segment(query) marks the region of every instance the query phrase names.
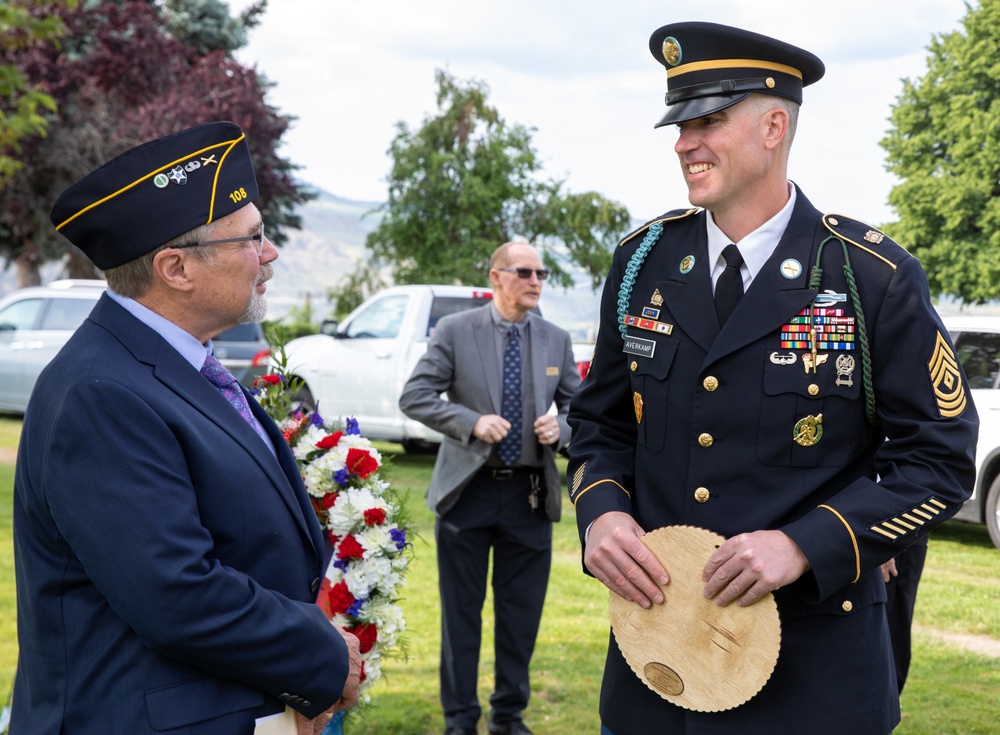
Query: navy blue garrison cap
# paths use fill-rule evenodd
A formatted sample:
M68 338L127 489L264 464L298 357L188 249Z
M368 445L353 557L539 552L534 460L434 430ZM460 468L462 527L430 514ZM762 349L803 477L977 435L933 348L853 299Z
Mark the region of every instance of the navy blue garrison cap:
M257 199L258 189L245 135L235 123L214 122L201 125L143 144L116 157L64 191L54 205L50 217L57 230L78 247L103 271L124 264L195 228L216 221Z
M707 115L738 103L754 92L779 96L802 103L802 88L821 79L825 71L824 63L810 52L769 37L729 26L704 22L681 22L661 27L652 34L649 44L651 53L667 70L666 114L654 127L680 123Z

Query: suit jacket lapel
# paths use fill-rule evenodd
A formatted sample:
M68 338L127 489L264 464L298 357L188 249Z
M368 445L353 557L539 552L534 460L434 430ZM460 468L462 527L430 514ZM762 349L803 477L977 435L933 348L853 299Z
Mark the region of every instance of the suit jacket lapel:
M712 347L706 360L706 365L763 337L776 331L793 316L804 308L816 297L818 290L808 288L809 273L822 237L820 214L799 190L790 222L774 251L754 280ZM794 277L787 277L792 271L782 265L798 263L798 274Z
M546 370L548 363L547 334L542 320L529 313L527 318L529 319L530 366L533 389L533 401L535 409L535 417L540 416L546 412L549 407L545 405ZM563 364L560 359L559 365Z
M500 415L502 404L502 385L493 322L491 314L491 304L480 308L479 318L474 321L473 328L474 336L484 375L485 384L488 388L490 400L494 408L494 413Z
M669 261L665 264L669 271L661 276L667 279L664 284L666 291L662 295L678 327L688 335L706 352L710 351L719 334L718 322L715 316L715 307L711 284L712 265L709 261L707 247L707 236L704 222L705 212L691 218L689 225L694 230L688 235L682 235L683 241L692 243L690 250L677 257L677 263ZM682 272L682 264L688 256L693 257L693 267L686 273ZM669 248L671 255L678 251L674 248Z

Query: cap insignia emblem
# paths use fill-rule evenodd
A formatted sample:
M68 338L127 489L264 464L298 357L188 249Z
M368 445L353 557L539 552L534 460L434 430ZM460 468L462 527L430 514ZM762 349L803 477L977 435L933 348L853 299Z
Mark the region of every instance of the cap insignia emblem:
M155 176L153 180L154 185L158 188L166 188L169 184L169 178L164 174L160 173Z
M677 66L680 62L682 55L680 44L675 38L667 36L664 40L662 46L662 53L665 60L670 66Z
M170 170L169 177L174 183L181 185L185 185L188 179L187 174L182 167L179 165Z

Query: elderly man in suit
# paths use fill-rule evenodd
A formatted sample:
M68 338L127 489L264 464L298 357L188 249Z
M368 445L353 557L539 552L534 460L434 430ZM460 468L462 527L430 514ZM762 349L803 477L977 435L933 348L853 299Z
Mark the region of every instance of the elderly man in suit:
M481 712L476 687L489 553L493 548L496 668L489 723L490 735L531 735L521 716L530 699L529 665L540 621L551 561L551 522L560 519L561 492L554 452L570 441L566 417L569 401L579 383L569 334L534 314L547 275L538 252L528 243L508 243L497 249L491 258L489 276L495 294L492 304L442 319L402 393L399 407L409 416L444 434L428 494L428 505L437 514L436 533L442 614L441 695L448 735L473 735Z
M19 651L10 729L23 735L154 733L245 735L283 723L293 732L319 732L334 711L355 703L361 663L356 640L333 627L314 603L325 563L324 541L294 459L273 422L212 356L212 336L238 323L264 317L264 294L277 252L266 236L255 200L258 192L244 134L233 123L209 123L145 144L115 158L64 192L51 212L54 225L105 272L109 287L85 322L40 377L25 416L15 478L14 525Z

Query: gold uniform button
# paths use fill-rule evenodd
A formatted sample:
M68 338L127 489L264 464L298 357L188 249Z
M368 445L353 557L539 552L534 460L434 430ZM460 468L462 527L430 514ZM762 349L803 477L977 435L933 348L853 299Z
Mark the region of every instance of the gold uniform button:
M630 368L633 372L637 370L638 365L636 361L632 361L630 365Z
M702 503L707 503L710 497L710 493L708 489L704 487L700 487L695 490L694 496L697 502Z
M828 220L830 225L834 226L838 226L839 225L839 221L835 218L833 217L829 217Z
M711 434L703 433L698 437L698 441L701 447L707 448L712 446L714 442L714 438Z
M819 393L820 389L818 385L814 384L810 384L808 387L808 391L810 395L815 396Z
M703 382L703 386L707 392L713 392L719 387L719 383L718 379L713 376L707 376Z
M842 603L842 608L844 612L851 612L853 609L853 605L851 601L847 600Z

